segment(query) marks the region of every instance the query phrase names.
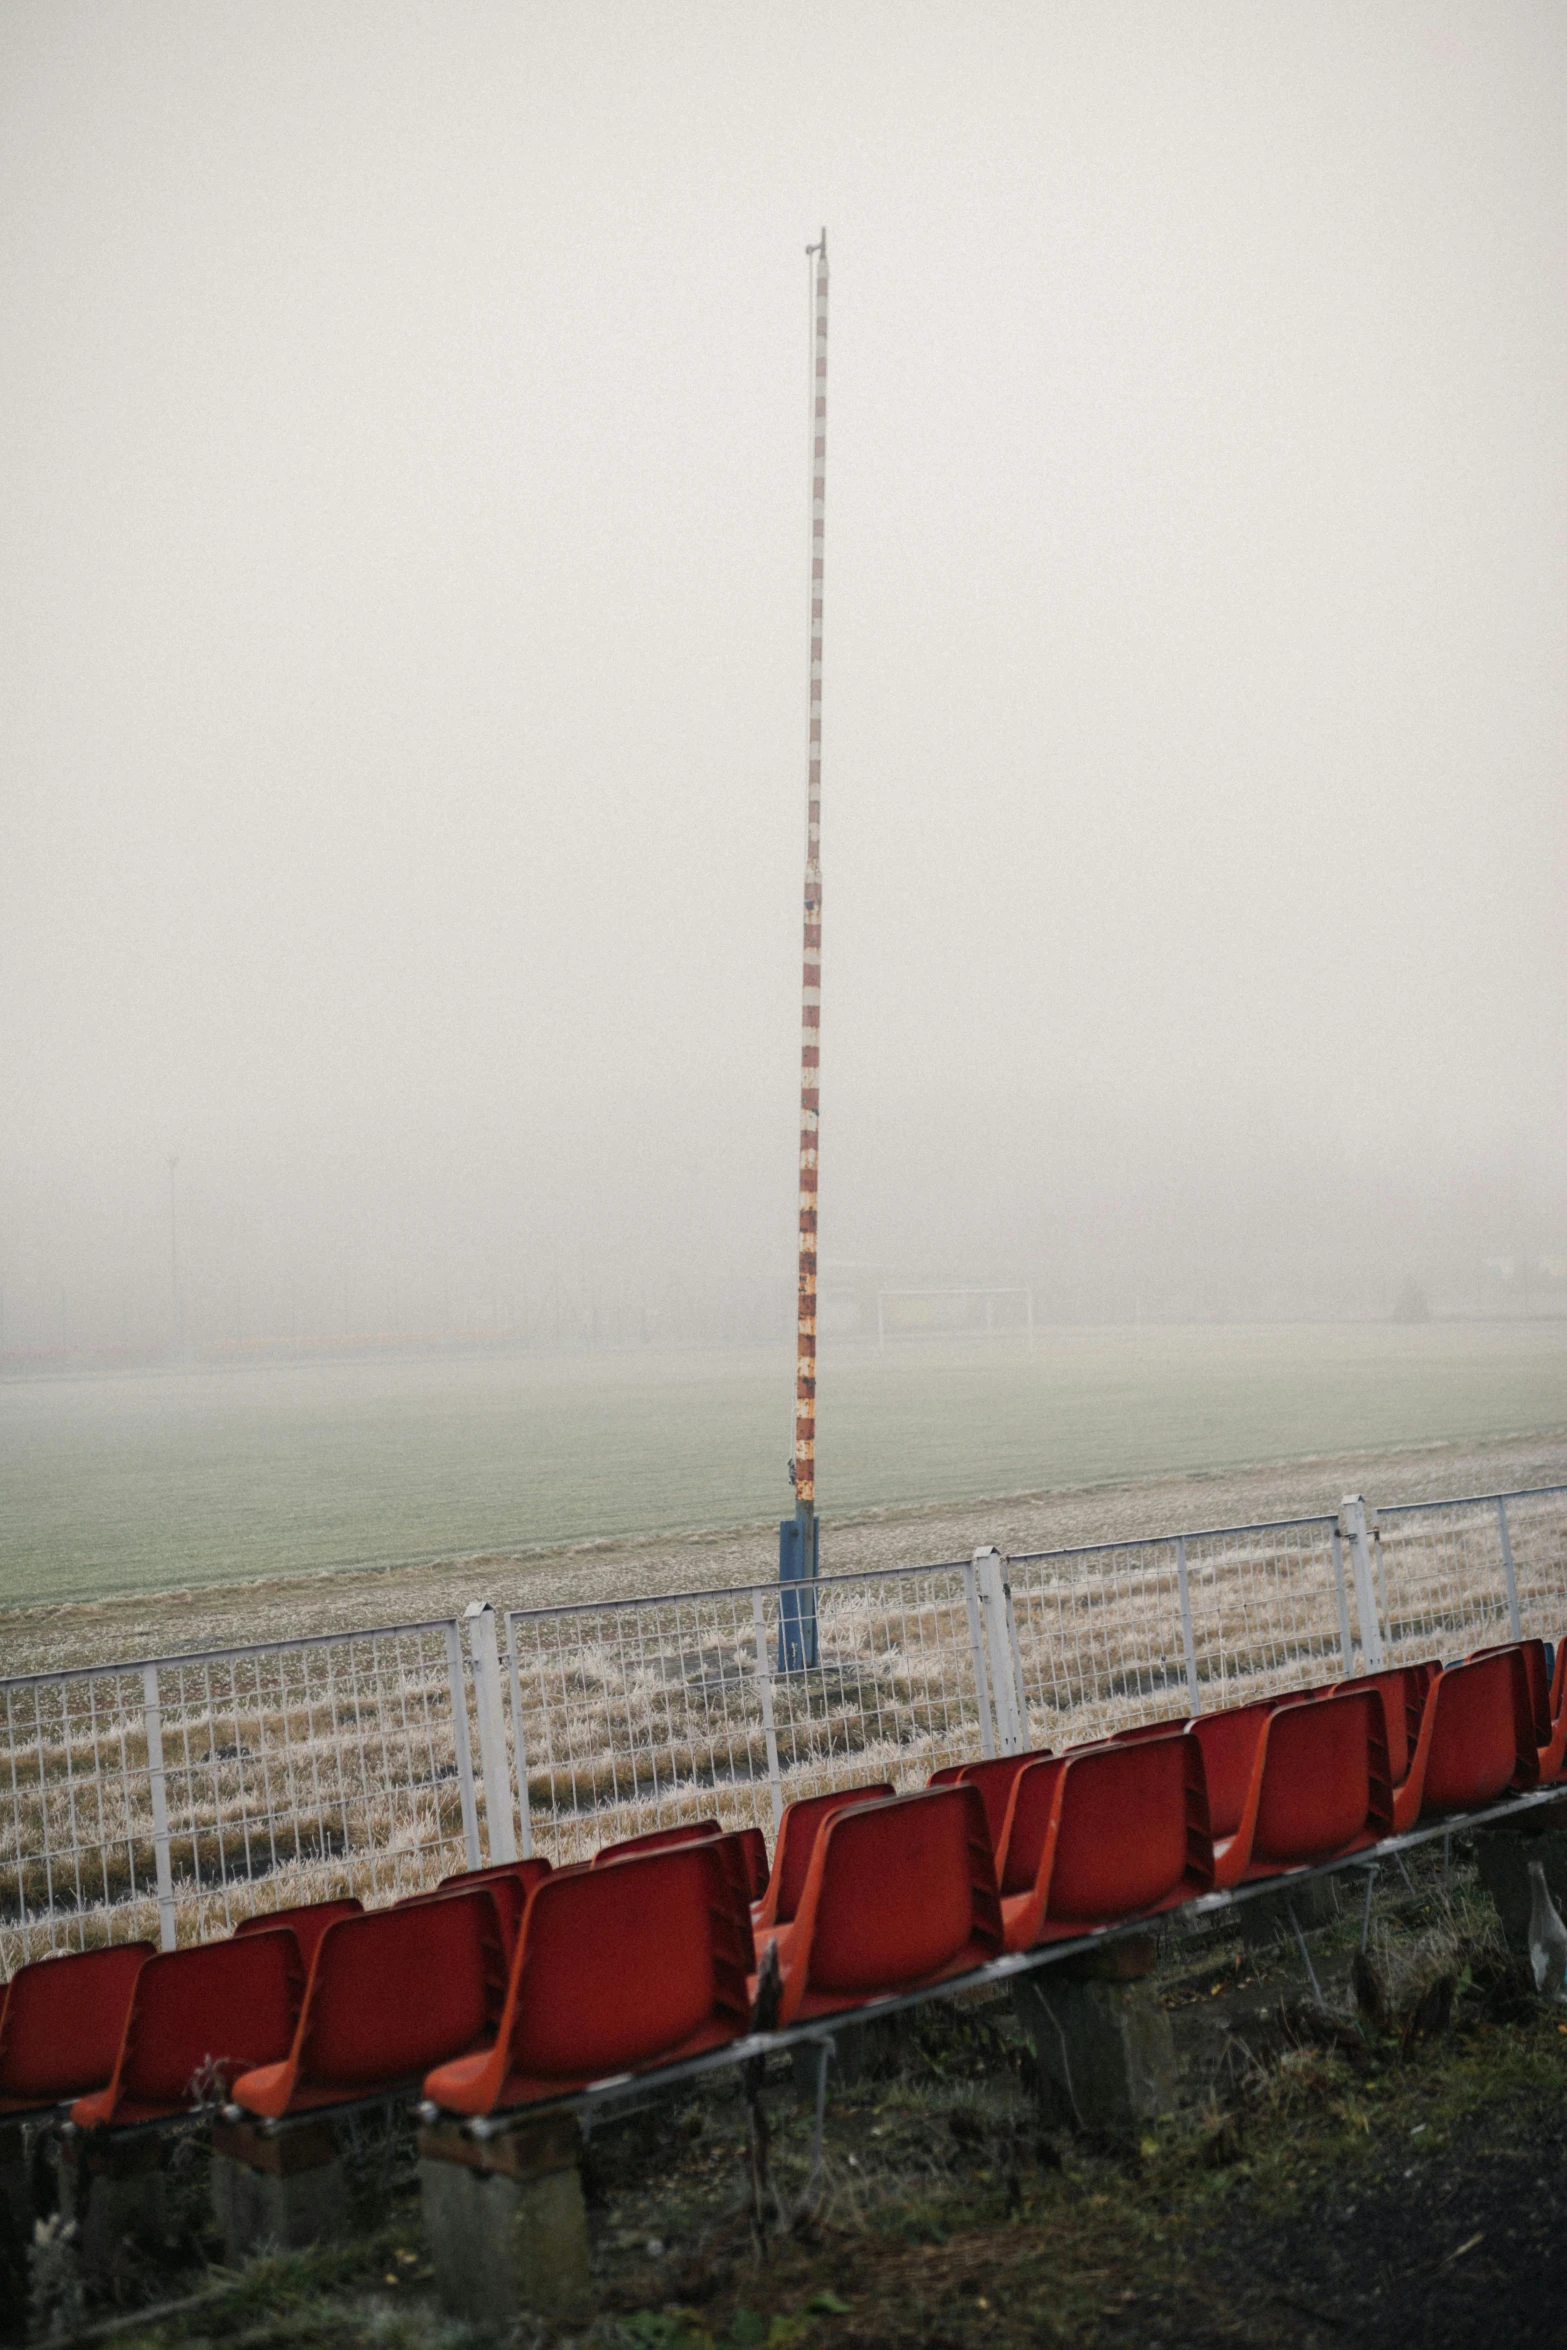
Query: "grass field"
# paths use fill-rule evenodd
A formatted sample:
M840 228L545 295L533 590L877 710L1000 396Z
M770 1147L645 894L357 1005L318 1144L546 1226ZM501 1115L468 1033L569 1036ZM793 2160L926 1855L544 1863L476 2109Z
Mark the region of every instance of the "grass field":
M754 1353L423 1359L18 1381L0 1386L0 1605L156 1591L357 1563L765 1524L786 1508L793 1363L780 1351ZM820 1383L820 1491L834 1516L1152 1476L1567 1427L1567 1324L1533 1323L1046 1330L1031 1359L1018 1347L875 1350L845 1343L824 1353Z

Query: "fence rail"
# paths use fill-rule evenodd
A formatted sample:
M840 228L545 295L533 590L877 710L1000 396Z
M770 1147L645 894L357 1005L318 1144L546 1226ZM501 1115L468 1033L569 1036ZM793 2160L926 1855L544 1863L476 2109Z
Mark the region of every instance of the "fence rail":
M988 1548L963 1561L826 1576L806 1587L770 1583L498 1614L481 1602L459 1617L0 1680L0 1972L57 1949L150 1935L167 1947L227 1928L252 1911L342 1890L393 1898L454 1870L542 1848L566 1862L620 1837L702 1815L771 1830L791 1798L870 1779L920 1785L932 1769L974 1755L1064 1744L1422 1655L1459 1656L1497 1639L1567 1631L1567 1486L1371 1508L1351 1496L1337 1513L1004 1558Z

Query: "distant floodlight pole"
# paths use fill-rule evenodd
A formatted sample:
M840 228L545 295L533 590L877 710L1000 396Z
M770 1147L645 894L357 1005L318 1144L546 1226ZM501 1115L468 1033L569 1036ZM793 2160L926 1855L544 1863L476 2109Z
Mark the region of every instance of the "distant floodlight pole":
M819 1569L819 1525L815 1510L815 1458L822 889L820 842L828 276L827 234L824 226L818 243L805 249L815 267L812 336L810 632L807 841L804 878L797 1302L797 1372L793 1474L796 1513L780 1527L780 1579L785 1584L814 1583ZM779 1641L781 1669L813 1668L817 1660L815 1597L797 1589L781 1593Z

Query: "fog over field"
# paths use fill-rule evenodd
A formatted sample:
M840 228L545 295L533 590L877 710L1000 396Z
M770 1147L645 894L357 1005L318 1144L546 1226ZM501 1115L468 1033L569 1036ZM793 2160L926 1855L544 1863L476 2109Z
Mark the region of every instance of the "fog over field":
M0 1369L484 1338L526 1351L779 1345L792 1302L806 690L806 245L827 222L832 266L825 667L822 1234L827 1309L865 1333L884 1287L1029 1285L1041 1326L1567 1313L1567 688L1564 684L1567 20L1550 4L951 6L720 7L46 5L0 16Z

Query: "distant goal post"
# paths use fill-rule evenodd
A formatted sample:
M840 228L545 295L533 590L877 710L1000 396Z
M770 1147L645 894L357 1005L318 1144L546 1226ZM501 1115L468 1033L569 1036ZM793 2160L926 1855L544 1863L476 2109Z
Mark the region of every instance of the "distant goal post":
M877 1330L879 1347L884 1351L889 1339L961 1337L995 1338L1009 1334L1024 1337L1030 1354L1034 1347L1033 1293L1029 1286L892 1288L877 1290Z

